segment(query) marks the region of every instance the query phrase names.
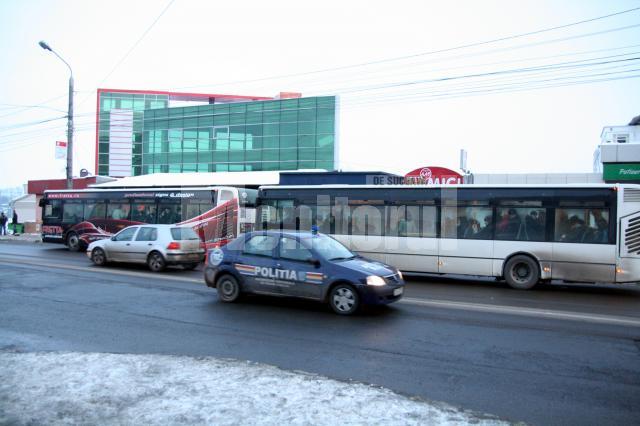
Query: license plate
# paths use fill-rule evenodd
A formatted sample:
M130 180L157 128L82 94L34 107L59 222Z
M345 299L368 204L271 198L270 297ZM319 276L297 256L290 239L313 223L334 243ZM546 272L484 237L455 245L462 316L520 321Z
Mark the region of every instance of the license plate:
M393 290L393 294L394 296L398 296L402 294L403 292L403 288L401 287L399 288L397 288Z

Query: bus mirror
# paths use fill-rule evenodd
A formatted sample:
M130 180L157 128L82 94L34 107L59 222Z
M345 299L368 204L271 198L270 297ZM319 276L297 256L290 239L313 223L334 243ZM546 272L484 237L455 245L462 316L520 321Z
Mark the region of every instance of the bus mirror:
M38 207L44 207L45 205L45 199L43 198L42 197L39 201L38 205L40 206Z

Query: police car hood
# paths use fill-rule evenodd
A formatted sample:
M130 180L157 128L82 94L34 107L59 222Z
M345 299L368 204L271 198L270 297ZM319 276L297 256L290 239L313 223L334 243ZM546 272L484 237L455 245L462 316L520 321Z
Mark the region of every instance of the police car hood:
M362 258L355 258L353 259L344 261L339 263L339 265L347 268L361 272L368 275L374 275L385 276L395 274L396 272L395 268L376 261L373 261Z

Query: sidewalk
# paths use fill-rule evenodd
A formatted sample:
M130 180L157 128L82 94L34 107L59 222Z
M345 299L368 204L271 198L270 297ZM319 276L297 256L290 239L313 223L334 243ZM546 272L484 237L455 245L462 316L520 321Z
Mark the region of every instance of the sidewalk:
M42 241L41 234L28 234L24 234L12 235L0 235L0 243L4 242L19 243L41 243Z

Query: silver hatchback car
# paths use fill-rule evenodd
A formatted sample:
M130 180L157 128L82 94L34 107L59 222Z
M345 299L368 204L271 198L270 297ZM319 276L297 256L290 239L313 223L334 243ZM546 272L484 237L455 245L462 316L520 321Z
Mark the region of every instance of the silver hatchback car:
M87 249L87 255L96 265L101 266L109 262L146 263L151 271L158 272L164 270L167 265L180 265L187 269L194 269L204 258L205 250L201 245L201 240L192 228L173 225L157 225L132 226L125 228L110 238L92 242Z

